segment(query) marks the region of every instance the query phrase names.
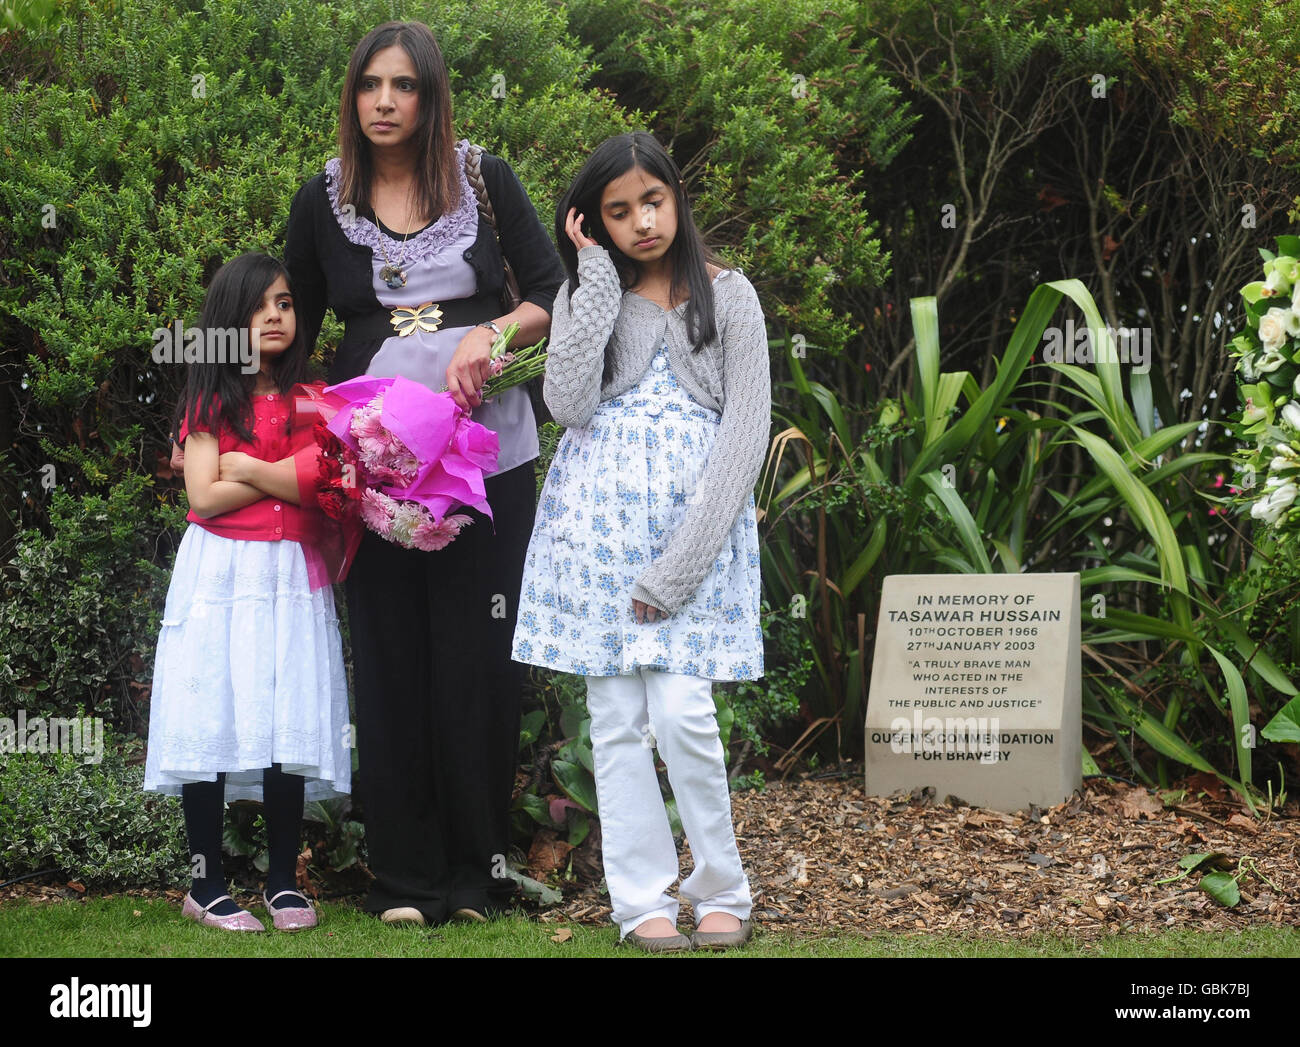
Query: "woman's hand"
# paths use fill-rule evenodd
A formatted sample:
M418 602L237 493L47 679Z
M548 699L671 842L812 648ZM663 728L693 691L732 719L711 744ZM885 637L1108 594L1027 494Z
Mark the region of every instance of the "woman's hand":
M253 483L253 471L255 467L252 463L259 461L244 452L236 451L221 453L219 460L219 480L226 481Z
M454 400L463 410L468 411L482 403L482 398L479 391L490 376L490 352L496 337L491 328L475 327L467 332L459 343L446 371L446 385Z
M656 616L667 619L668 615L664 611L634 598L632 602L634 614L638 623L653 622L656 620Z
M566 220L565 228L568 236L579 251L586 247L598 246L596 242L585 235L582 231L582 225L584 221L584 216L576 212L576 208L570 208Z
M170 462L170 467L175 473L184 475L184 449L178 444L173 441Z

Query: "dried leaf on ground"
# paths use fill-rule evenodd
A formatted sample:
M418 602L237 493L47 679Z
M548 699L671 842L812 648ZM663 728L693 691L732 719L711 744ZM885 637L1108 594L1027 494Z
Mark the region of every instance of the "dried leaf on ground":
M549 830L542 830L535 835L528 856L528 865L529 875L538 880L544 881L566 864L568 854L574 848L566 842L559 840L555 833Z
M1140 787L1130 789L1119 797L1120 810L1126 818L1137 819L1141 817L1152 819L1156 818L1163 814L1165 809L1160 800L1145 789Z

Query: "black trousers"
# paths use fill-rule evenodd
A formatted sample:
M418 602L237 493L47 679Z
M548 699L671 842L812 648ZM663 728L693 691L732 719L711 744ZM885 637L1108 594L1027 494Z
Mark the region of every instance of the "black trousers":
M523 668L510 659L523 567L535 511L534 468L531 462L484 481L496 525L480 514L447 548L433 552L406 550L366 532L345 584L354 666L360 789L371 870L376 876L364 908L371 913L406 906L418 908L430 923L442 922L461 906L486 911L502 908L513 892L514 882L501 876L509 840L509 809L517 760Z

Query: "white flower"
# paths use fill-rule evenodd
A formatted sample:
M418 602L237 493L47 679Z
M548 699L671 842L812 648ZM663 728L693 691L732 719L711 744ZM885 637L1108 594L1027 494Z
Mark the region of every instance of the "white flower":
M1286 509L1290 507L1300 493L1300 488L1294 483L1288 482L1281 484L1269 492L1252 506L1251 513L1252 517L1262 520L1271 525L1275 523ZM1270 485L1274 482L1270 480Z
M1271 353L1277 353L1286 342L1287 332L1287 320L1291 310L1272 306L1260 320L1259 327L1259 336L1267 355ZM1256 365L1260 371L1266 370L1262 364Z
M1286 331L1289 336L1294 337L1300 336L1300 310L1294 306L1284 311ZM1300 282L1296 286L1300 289Z
M1261 374L1271 373L1287 362L1287 358L1281 353L1272 349L1267 349L1254 362L1254 369ZM1261 330L1265 321L1261 319Z
M1300 431L1300 404L1293 400L1281 408L1281 413L1282 419L1295 430Z

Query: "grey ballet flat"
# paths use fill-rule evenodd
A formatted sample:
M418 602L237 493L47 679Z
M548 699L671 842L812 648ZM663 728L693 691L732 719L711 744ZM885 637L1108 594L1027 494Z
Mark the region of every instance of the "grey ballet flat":
M704 932L696 929L691 936L690 941L692 948L706 950L721 950L744 945L751 939L753 928L750 920L742 920L738 929L734 931L724 932Z
M674 936L662 937L646 937L639 935L635 930L630 932L621 941L649 953L660 953L690 951L692 947L692 940L680 933Z

